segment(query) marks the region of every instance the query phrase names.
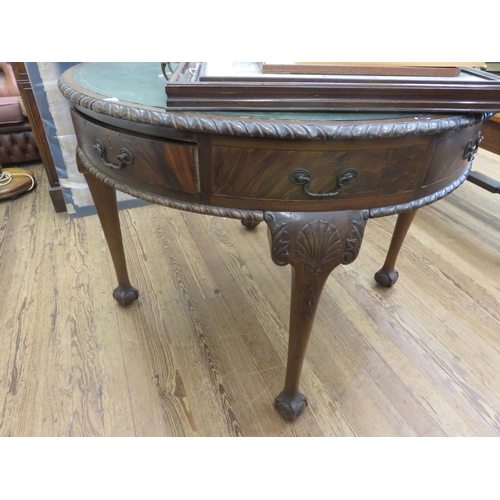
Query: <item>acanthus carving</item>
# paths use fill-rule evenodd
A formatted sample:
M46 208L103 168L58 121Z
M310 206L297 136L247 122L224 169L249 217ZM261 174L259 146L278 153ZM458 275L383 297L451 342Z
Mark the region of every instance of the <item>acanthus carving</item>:
M291 244L291 240L287 228L286 222L276 223L275 217L270 213L265 213L265 220L271 231L271 253L273 261L278 265L283 266L288 264L289 260L289 249Z
M367 220L369 216L368 210L365 210L359 215L357 219L354 219L352 225L351 234L349 238L347 238L345 247L344 252L342 256L342 263L346 265L352 263L358 256L362 241Z

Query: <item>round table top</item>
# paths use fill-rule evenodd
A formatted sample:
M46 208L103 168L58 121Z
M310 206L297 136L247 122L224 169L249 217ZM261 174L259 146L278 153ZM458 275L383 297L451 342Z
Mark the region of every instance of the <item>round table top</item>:
M189 131L239 136L313 140L317 139L330 140L399 137L407 135L426 135L464 127L486 118L483 113L443 115L444 114L342 112L222 111L186 111L170 110L166 108L167 97L165 88L166 82L161 70L161 63L145 62L139 63L95 62L80 64L66 71L59 82L59 87L64 96L80 107L102 114L137 122Z

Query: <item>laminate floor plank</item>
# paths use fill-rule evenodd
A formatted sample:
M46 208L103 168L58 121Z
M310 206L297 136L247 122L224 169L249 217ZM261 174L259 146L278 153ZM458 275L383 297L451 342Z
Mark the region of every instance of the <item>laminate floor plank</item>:
M128 355L142 354L141 359L129 364L129 384L134 384L134 405L136 412L147 414L146 419L153 422L153 426L143 425L143 419L138 435L225 435L228 426L217 424L218 430L204 429L201 424L208 421L213 425L215 418L208 418L213 410L220 416L220 403L212 389L212 382L206 370L200 368L206 365L205 353L197 331L192 321L196 314L185 302L192 304L194 299L188 294L198 295L193 282L188 287L188 275L183 273L181 268L185 267L174 237L166 241L164 232L168 227L164 219L147 207L143 207L139 225L152 236L146 245L138 245L140 231L125 241L126 253L129 261L135 261L136 265L129 269L131 279L140 291L139 300L125 310L134 324L134 328L127 328L132 338L126 337ZM195 422L193 415L196 411L191 402L197 399L197 392L204 389L206 395L204 417ZM195 395L189 399L186 395L189 388L195 388ZM134 232L132 220L124 225ZM143 395L144 385L148 390L148 394ZM199 371L192 376L195 367ZM146 396L149 402L141 401ZM127 214L121 218L127 220Z
M38 197L35 192L30 192L16 200L6 200L7 214L15 214L13 223L3 236L6 240L6 247L1 250L5 257L1 261L0 274L2 281L6 275L11 281L2 294L2 301L7 297L14 300L15 307L6 309L2 308L5 322L1 332L7 332L7 363L2 374L5 391L3 399L2 420L0 431L2 435L17 436L35 436L42 435L44 399L44 383L47 365L44 354L46 345L52 331L54 316L54 299L51 294L39 293L46 285L49 290L55 288L50 236L53 222L46 219L39 224L36 215L39 211L47 210L46 200Z
M259 283L266 294L267 299L282 324L288 328L291 285L291 266L277 266L272 260L269 247L267 225L263 222L256 228L252 230L245 229L240 222L227 219L220 222L228 238L237 246L240 257L245 263L250 272L258 275Z
M154 226L154 234L162 248L163 264L162 268L166 271L166 275L171 277L171 281L175 286L178 299L175 310L168 317L174 314L181 314L186 318L189 326L189 333L187 337L176 331L177 342L193 341L199 360L199 364L208 383L218 388L218 392L206 391L209 396L216 396L216 400L212 402L211 407L217 405L219 409L226 417L226 429L217 434L242 435L241 426L236 418L233 407L235 398L231 387L226 384L221 374L220 362L212 343L205 322L201 320L200 305L207 294L201 293L197 280L193 278L192 269L186 262L187 257L182 250L182 240L175 237L177 224L182 225L182 218L176 213L169 214L165 217L159 217L156 211L151 220ZM202 260L199 256L200 266Z
M407 330L408 326L399 322L397 316L394 315L395 309L394 305L386 305L389 309L388 314L383 313L377 300L370 294L366 293L352 281L352 275L348 275L343 286L344 293L348 292L351 299L356 301L363 313L368 315L371 324L369 328L365 328L363 337L357 340L362 343L353 347L356 355L372 356L378 354L401 381L411 392L413 396L434 421L437 426L447 434L469 435L474 429L470 427L457 412L456 405L463 402L458 398L452 398L450 394L443 394L445 386L449 390L453 381L421 346L411 334L414 326L410 324L410 331ZM381 383L388 383L387 381L381 382L381 365L372 361L375 371L372 376ZM407 420L413 420L414 414L406 412L401 407L401 411ZM395 390L391 386L391 390L385 389L388 396ZM352 344L354 339L346 337Z
M241 328L240 317L235 321L232 314L227 305L225 297L220 296L209 300L201 304L204 321L207 325L211 334L213 350L217 353L220 363L221 375L235 391L234 408L235 415L245 432L245 436L289 436L294 435L290 428L281 426L280 418L273 406L273 400L276 394L272 393L268 382L269 372L275 372L272 365L266 364L271 359L267 352L268 345L259 345L259 341L253 336L252 332ZM229 332L226 336L217 335L218 331ZM279 378L279 374L275 374L274 378Z
M327 305L330 317L328 324L331 334L325 329L327 335L318 338L319 351L321 345L328 346L328 339L333 336L335 343L333 347L336 353L345 352L343 359L339 356L335 356L335 363L328 363L313 356L314 369L322 373L322 379L330 381L330 385L334 387L334 396L343 406L346 390L349 384L354 384L356 380L348 380L344 386L338 384L342 379L342 373L346 371L346 360L350 360L350 364L357 364L363 368L363 378L375 384L380 414L378 418L391 418L397 431L396 435L409 435L430 436L442 435L443 431L415 397L408 386L412 381L411 374L406 373L407 381L398 370L399 365L405 366L407 362L403 354L383 337L383 333L361 308L353 307L343 308L344 304L333 303L329 301ZM368 428L362 418L357 426L353 427L357 435L373 435L373 429ZM377 409L372 407L368 412L372 415ZM350 321L354 314L356 321ZM349 411L356 412L356 406Z
M118 321L126 366L126 373L122 382L127 384L133 417L135 435L143 437L178 436L191 435L190 426L185 425L186 418L182 418L184 413L182 406L176 399L170 397L175 390L175 381L172 377L173 371L172 367L173 363L169 349L163 349L161 340L157 339L163 334L146 322L140 321L144 317L141 304L135 304L124 311L119 311L120 317ZM149 309L146 314L150 317Z

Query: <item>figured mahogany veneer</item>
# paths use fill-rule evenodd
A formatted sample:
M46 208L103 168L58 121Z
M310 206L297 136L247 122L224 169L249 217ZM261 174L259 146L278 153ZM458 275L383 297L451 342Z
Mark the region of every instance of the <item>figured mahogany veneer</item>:
M464 173L469 163L463 154L468 142L478 133L479 127L472 127L465 131L423 136L409 136L401 139L353 140L331 142L315 141L290 141L248 140L220 137L213 138L211 152L212 202L222 206L233 205L266 209L284 209L283 200L300 202L300 210L316 210L357 209L403 203L425 196L436 190L444 187ZM289 174L297 169L306 169L311 175L310 190L315 193L328 193L334 191L338 174L346 169L356 169L358 178L335 196L319 199L305 193L303 189L289 180Z
M103 126L71 109L72 117L79 143L79 147L92 163L100 167L105 167L108 174L119 180L144 189L150 189L158 192L161 188L194 195L200 193L198 168L196 160L197 152L197 145L137 135L121 130ZM119 154L121 150L127 151L131 154L130 163L120 166ZM101 142L103 150L96 148L96 140ZM165 195L171 191L165 191Z

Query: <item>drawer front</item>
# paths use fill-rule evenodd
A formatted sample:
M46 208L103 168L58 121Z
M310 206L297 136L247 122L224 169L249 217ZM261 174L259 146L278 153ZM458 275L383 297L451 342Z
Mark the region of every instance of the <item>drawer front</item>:
M232 196L257 199L308 200L314 198L314 194L326 194L336 192L339 188L339 177L355 170L356 179L344 184L337 198L363 198L391 194L399 194L413 191L421 175L421 164L427 148L427 141L423 140L416 144L384 146L373 142L357 146L353 142L346 144L330 144L331 150L294 149L292 144L289 150L279 149L214 146L212 150L213 194L221 196ZM290 175L294 172L306 170L310 180L307 189L313 195L307 194L302 185L291 182Z
M72 110L72 116L78 141L79 147L94 165L109 175L130 185L146 189L150 186L154 186L154 190L164 188L192 195L200 193L197 159L197 145L134 135L117 129L102 126L98 123Z
M462 174L469 161L466 151L470 140L474 143L478 133L482 127L482 123L473 127L459 131L449 132L440 136L430 144L428 153L429 159L425 177L422 183L423 189L429 190L433 190L435 186L440 187L450 183Z

